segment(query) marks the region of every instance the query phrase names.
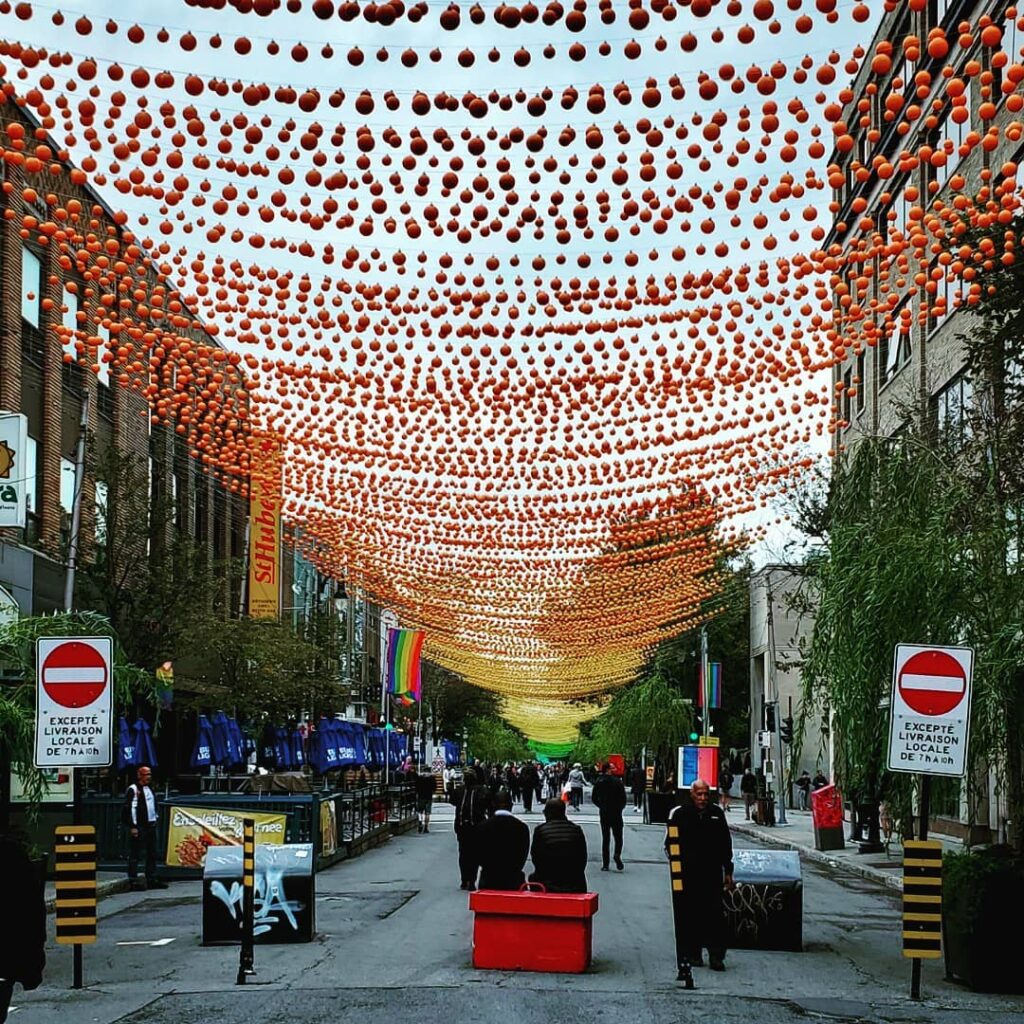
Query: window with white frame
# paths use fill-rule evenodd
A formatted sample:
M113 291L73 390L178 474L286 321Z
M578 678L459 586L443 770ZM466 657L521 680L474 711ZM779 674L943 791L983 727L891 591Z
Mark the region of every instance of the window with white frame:
M40 323L41 285L41 260L31 251L23 245L22 250L22 278L21 311L22 318L34 327L38 328Z
M862 412L865 406L866 368L866 360L864 351L856 355L856 410L858 414Z
M851 367L846 370L843 376L842 417L845 422L849 424L851 420L851 397L850 392L852 385L852 380L853 372Z
M100 322L97 326L97 335L100 340L96 352L96 363L98 367L97 378L100 384L109 386L111 376L109 359L110 345L110 329Z
M936 421L939 437L956 450L960 448L971 438L970 417L972 398L972 385L969 377L965 374L959 374L934 397Z
M62 458L60 466L60 478L59 497L62 511L69 515L73 513L76 485L76 476L75 463L70 459Z
M887 336L883 339L882 352L880 356L881 380L883 384L891 380L910 359L912 354L912 341L910 325L904 321L901 315L905 302L892 313L893 326Z
M95 543L100 546L105 544L107 539L108 519L108 487L105 481L97 480L94 487L95 521L94 535Z
M63 352L73 360L77 359L76 336L75 332L79 331L79 324L77 318L80 306L80 299L77 291L72 291L65 287L63 297L62 325L65 329L62 344Z
M26 504L28 515L38 514L38 478L37 474L38 442L35 438L28 436L24 464L24 476L26 483Z

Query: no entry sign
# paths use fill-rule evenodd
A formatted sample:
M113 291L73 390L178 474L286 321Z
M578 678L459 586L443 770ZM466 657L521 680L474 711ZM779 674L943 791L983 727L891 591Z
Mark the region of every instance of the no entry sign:
M112 645L109 637L48 637L37 640L37 701L35 767L108 767L112 761L112 708L113 702Z
M931 647L920 645L900 644L895 651L891 713L889 755L889 770L950 776L964 776L969 730L973 649L960 647Z

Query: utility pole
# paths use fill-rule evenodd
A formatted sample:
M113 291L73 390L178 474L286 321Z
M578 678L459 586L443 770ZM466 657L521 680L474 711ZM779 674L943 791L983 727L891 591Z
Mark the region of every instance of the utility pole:
M708 688L708 654L707 631L706 626L702 626L700 635L701 651L701 665L700 670L701 676L702 736L706 740L710 733L710 727L709 723L710 715Z
M89 406L89 391L83 388L80 422L80 431L76 449L75 474L75 488L65 581L64 606L67 613L73 610L75 579L81 519L81 506L84 487L85 456Z
M769 576L766 582L767 588L767 621L769 648L769 692L776 709L775 720L776 732L775 732L778 761L777 775L779 782L779 797L777 801L778 809L776 819L778 826L786 826L788 822L786 816L786 775L779 719L781 710L779 706L779 695L776 676L776 655L773 605L774 597Z

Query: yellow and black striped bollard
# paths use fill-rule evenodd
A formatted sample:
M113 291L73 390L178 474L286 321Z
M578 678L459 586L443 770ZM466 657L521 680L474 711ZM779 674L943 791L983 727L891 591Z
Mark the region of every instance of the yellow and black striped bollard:
M242 929L239 966L236 983L240 985L245 984L246 976L255 974L254 967L254 905L255 883L255 819L243 818L243 852L242 862L243 900Z
M80 989L83 985L83 968L82 945L95 943L97 938L97 917L96 848L95 827L90 825L58 826L55 830L55 883L56 891L55 940L60 945L73 945L73 988Z
M670 822L667 826L667 851L669 859L671 890L677 957L677 965L679 973L677 979L684 981L686 989L693 989L694 985L689 957L685 947L685 927L684 886L681 853L681 840L679 826Z
M920 999L921 959L939 959L942 954L942 843L932 840L905 840L904 845L904 871L902 931L904 957L913 959L911 989L911 998Z

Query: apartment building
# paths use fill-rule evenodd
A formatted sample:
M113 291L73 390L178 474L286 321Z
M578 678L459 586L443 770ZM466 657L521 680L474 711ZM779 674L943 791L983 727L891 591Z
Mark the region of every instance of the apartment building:
M20 163L3 162L3 187L0 191L0 410L25 414L28 421L28 446L20 468L29 481L27 527L0 530L0 584L13 595L23 615L63 609L67 550L76 485L75 459L84 402L89 453L82 487L80 557L88 561L106 530L106 482L96 476L97 455L112 448L147 468L151 498L167 510L161 522L150 524L154 534L189 533L213 562L244 558L247 499L195 456L188 432L178 432L175 420L153 424L144 386L153 381L166 392L179 391L173 354L166 352L162 365L149 364L132 374L116 362L109 324L120 317L120 306L95 278L84 280L88 257L72 258L25 224L52 221L54 211L43 190L63 208L76 203L89 231L122 244L124 230L98 193L72 179L70 166L44 176L28 173ZM29 111L2 94L4 125L20 124L29 140L46 141L44 133ZM194 325L174 331L188 338L198 353L219 349L216 339ZM224 574L225 605L239 608L241 580ZM175 406L196 412L203 400L196 383ZM145 284L148 290L157 283L157 272L150 267ZM83 338L101 340L95 354L87 343L82 359ZM138 387L123 386L126 371ZM0 134L5 149L11 146L10 134ZM136 323L139 313L134 303L130 312Z
M925 210L936 200L952 200L951 178L963 177L962 193L973 196L982 184L982 171L1024 158L1024 144L1008 139L1002 129L1021 116L1008 110L1002 90L1003 67L992 56L1002 49L1012 61L1018 58L1024 36L1002 0L931 0L918 12L903 2L884 12L841 116L854 143L851 151L834 150L829 161L841 167L845 180L833 193L835 218L825 246L839 245L846 253L854 250L861 237L860 218L867 215L886 238L906 237L914 189ZM865 310L873 300L891 305L888 315L876 317L880 331L874 344L850 336L846 359L833 368L837 457L860 436L894 436L909 427L936 437L958 450L970 440L970 416L984 395L969 375L962 337L970 333L971 311L958 308L964 284L934 252L927 273L924 301L915 278L920 268L909 251L909 263L891 262L887 276L877 255L870 264L854 263L845 272L849 282L866 275L870 280L867 294L858 297ZM1001 834L1004 815L994 777L986 773L967 784L955 779L937 781L931 799L935 830L981 842ZM887 116L887 99L894 90L922 108L922 115L902 129L903 115ZM999 145L991 152L976 144L966 157L959 150L972 131L984 135L992 123L1000 128ZM899 170L901 152L917 152L922 145L946 153L946 161L923 161L910 171ZM882 80L872 70L872 57L885 41L892 45L892 71ZM949 55L933 60L926 49L930 31L942 27L950 44ZM978 28L985 17L1004 31L1000 47L983 46ZM948 63L965 86L954 101L942 72ZM908 34L922 41L917 62L907 60L903 43ZM971 46L957 45L963 21L973 26ZM896 168L891 178L874 173L880 159ZM982 118L982 104L995 104L995 118ZM916 77L928 71L930 84ZM1006 366L1004 373L1020 372L1018 367Z

